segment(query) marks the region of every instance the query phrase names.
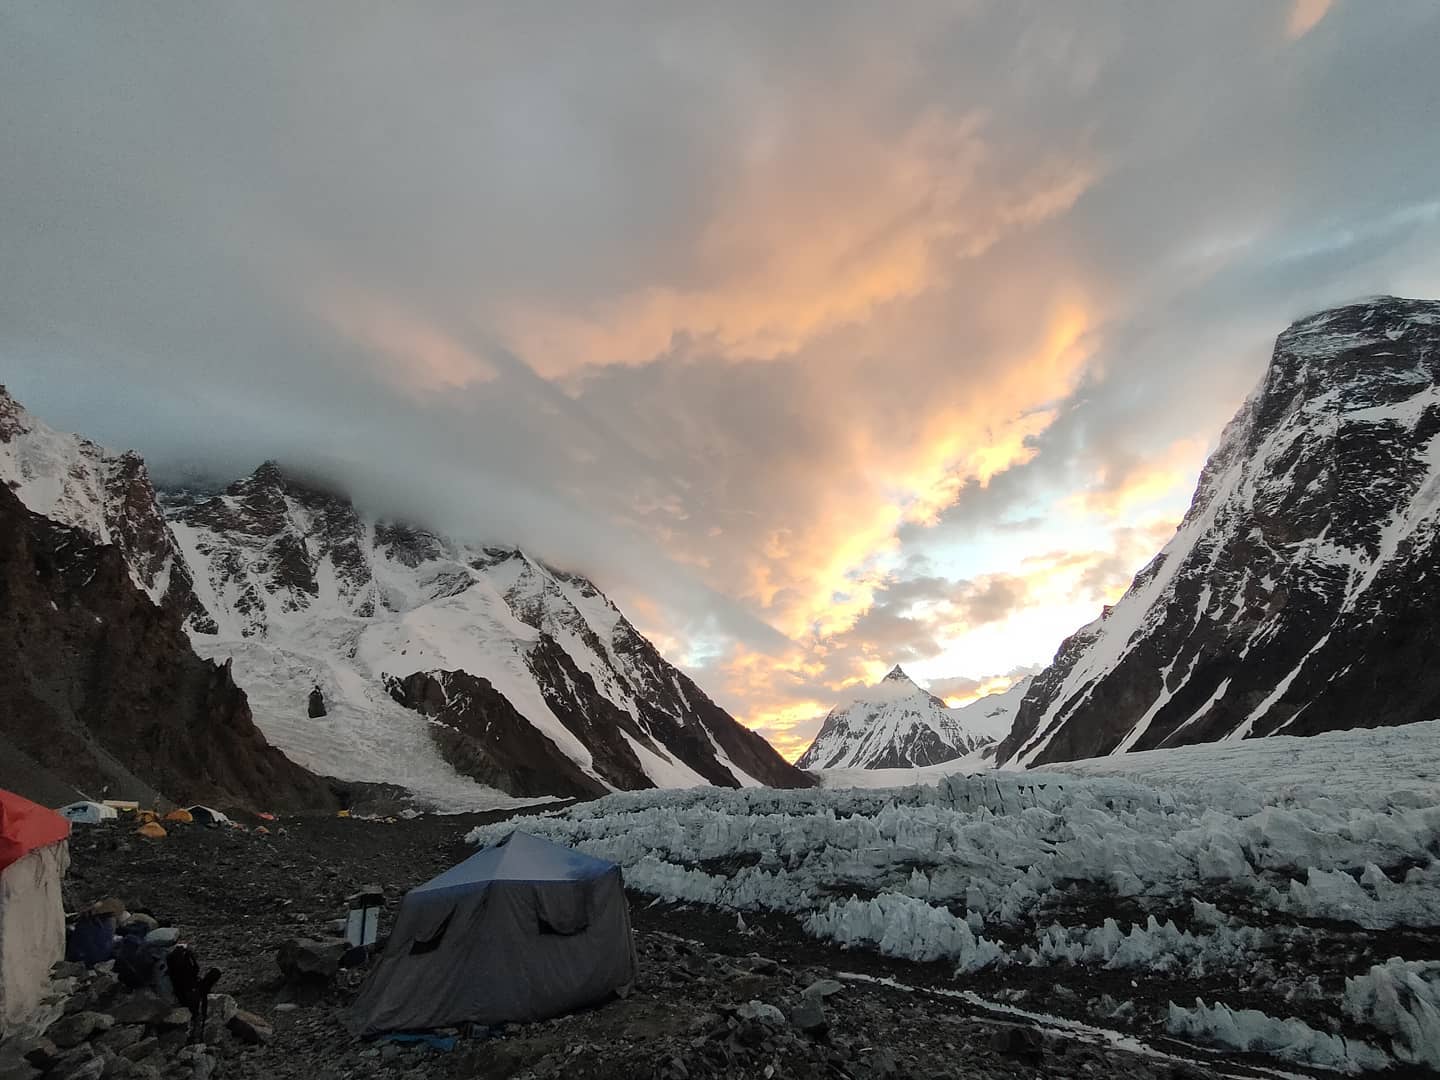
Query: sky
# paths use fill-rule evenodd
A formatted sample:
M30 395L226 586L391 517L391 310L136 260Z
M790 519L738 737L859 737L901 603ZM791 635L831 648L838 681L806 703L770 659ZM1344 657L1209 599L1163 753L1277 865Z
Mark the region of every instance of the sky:
M281 3L138 5L0 1L0 380L48 423L142 452L165 482L232 479L271 457L337 478L365 508L481 539L516 542L553 563L587 572L701 687L793 758L834 703L897 663L957 703L1045 664L1065 636L1099 614L1174 531L1209 448L1264 369L1275 335L1297 316L1372 294L1440 297L1440 7L1426 0L1113 2L464 4Z

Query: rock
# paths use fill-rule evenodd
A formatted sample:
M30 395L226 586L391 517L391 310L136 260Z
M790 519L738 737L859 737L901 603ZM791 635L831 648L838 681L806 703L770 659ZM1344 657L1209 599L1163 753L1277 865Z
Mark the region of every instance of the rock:
M144 932L148 934L148 932L157 928L159 924L155 918L147 913L141 912L131 912L126 921L126 927L137 925L144 928Z
M323 693L319 687L315 686L309 694L307 708L309 718L320 718L327 715Z
M0 1064L0 1080L37 1080L43 1075L42 1071L23 1061L7 1065Z
M61 1018L50 1025L45 1032L45 1037L61 1050L73 1048L86 1041L95 1033L107 1030L116 1023L114 1018L105 1014L88 1011L82 1011Z
M751 1020L743 1021L736 1031L736 1037L744 1045L750 1047L757 1047L765 1041L769 1033L765 1025L757 1020Z
M218 1021L222 1024L228 1023L238 1010L238 1004L233 996L226 994L209 994L207 1015L209 1020Z
M129 1046L122 1048L119 1052L121 1056L133 1062L141 1062L159 1054L161 1050L159 1040L153 1037L145 1038Z
M737 965L748 971L758 974L767 975L777 974L781 965L773 959L755 954L737 960Z
M163 1016L153 1022L162 1027L188 1027L192 1021L192 1011L184 1006L177 1006L169 1009Z
M140 991L127 997L109 1009L109 1014L117 1022L123 1024L144 1024L157 1022L171 1011L174 1007L173 1003L163 999L151 991Z
M1009 1025L994 1029L990 1038L990 1045L993 1050L1006 1055L1029 1058L1038 1058L1044 1053L1044 1042L1040 1034L1032 1029Z
M50 1068L60 1057L60 1050L49 1038L37 1037L25 1041L17 1047L19 1057L36 1068L43 1070Z
M343 939L325 940L296 938L285 941L277 952L277 963L288 981L332 981L339 969L340 963L349 946Z
M103 1002L114 994L121 985L119 979L111 973L97 973L90 983L88 990L92 1000L98 1003Z
M97 1047L117 1053L141 1041L144 1037L143 1029L136 1025L117 1025L95 1037L94 1042Z
M105 1069L106 1061L86 1042L61 1055L46 1073L47 1080L99 1080Z
M179 937L179 929L175 927L158 927L149 931L145 937L145 945L156 947L171 947L178 943Z
M803 996L819 999L823 999L840 992L844 989L844 985L839 981L828 978L822 978L813 982L802 991Z
M828 1020L819 997L802 995L800 1003L792 1009L790 1019L794 1027L808 1035L821 1035L828 1029Z
M84 964L77 961L58 961L51 968L52 977L56 979L73 978L78 978L85 975L87 970Z
M256 1015L239 1009L228 1022L227 1028L239 1041L252 1045L258 1045L269 1042L273 1035L272 1029L263 1019Z
M899 1064L895 1054L887 1048L876 1048L865 1053L861 1061L862 1070L858 1075L877 1080L893 1077L899 1072Z
M751 1000L740 1006L735 1010L736 1016L743 1020L755 1020L771 1026L779 1026L785 1023L785 1017L781 1010L773 1005L756 1000Z

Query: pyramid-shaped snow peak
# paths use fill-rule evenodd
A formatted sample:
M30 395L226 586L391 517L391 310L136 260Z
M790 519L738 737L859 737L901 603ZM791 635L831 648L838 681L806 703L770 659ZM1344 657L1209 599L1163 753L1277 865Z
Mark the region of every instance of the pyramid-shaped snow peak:
M898 664L878 683L854 694L849 702L836 707L827 716L815 740L796 763L802 768L903 768L941 763L969 754L993 740L971 729L944 702L916 684Z

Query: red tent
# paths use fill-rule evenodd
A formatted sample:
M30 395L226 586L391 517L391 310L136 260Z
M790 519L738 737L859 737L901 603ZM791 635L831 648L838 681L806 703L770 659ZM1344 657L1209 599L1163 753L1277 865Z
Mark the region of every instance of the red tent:
M0 872L30 852L67 839L70 833L70 822L55 812L7 791L0 790Z

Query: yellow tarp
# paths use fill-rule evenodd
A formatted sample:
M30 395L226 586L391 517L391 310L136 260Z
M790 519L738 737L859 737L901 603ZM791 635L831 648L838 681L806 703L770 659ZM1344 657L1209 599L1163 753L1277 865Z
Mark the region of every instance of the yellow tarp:
M177 808L166 814L164 820L170 822L190 823L193 822L193 817L188 810L181 808Z
M136 830L137 834L143 837L153 839L159 839L167 837L167 832L161 825L154 821L149 821Z

